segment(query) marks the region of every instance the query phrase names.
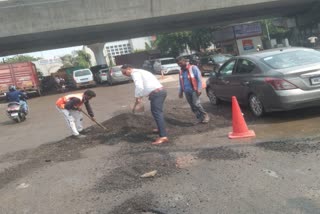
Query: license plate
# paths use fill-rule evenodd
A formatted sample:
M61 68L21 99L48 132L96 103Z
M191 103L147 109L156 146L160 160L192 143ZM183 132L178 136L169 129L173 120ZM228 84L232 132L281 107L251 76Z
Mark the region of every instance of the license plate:
M314 85L320 84L320 77L312 77L314 78L310 78L311 84Z
M18 116L18 113L11 113L11 116L14 117Z

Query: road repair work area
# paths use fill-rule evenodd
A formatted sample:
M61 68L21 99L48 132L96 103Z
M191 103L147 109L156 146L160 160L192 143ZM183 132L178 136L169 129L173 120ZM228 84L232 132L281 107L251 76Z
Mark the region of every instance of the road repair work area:
M161 145L150 144L158 136L152 133L152 129L156 127L149 108L149 101L145 99L145 113L132 114L129 106L133 103L134 84L121 84L110 87L104 86L92 88L98 96L90 102L97 120L109 130L104 130L85 117L84 122L87 137L83 139L72 139L62 116L55 108L55 102L62 94L39 97L29 100L30 112L26 121L22 123L15 123L9 120L5 114L5 104L0 104L0 213L13 214L19 213L28 214L54 214L58 213L101 214L144 213L164 214L197 213L202 214L223 213L300 213L307 214L320 213L320 136L319 132L320 108L313 108L271 113L261 118L255 118L246 107L241 107L248 127L255 131L256 138L229 140L228 135L232 130L232 103L223 103L217 106L212 106L204 92L201 96L203 106L211 118L209 124L196 124L195 117L185 99L178 99L178 75L171 75L162 81L168 93L164 107L166 124L170 141Z

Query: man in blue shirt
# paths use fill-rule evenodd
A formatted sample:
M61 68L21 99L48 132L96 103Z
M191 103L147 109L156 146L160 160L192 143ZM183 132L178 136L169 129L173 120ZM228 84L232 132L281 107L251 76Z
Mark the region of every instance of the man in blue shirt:
M24 113L27 114L28 112L28 108L27 104L25 100L28 97L25 94L18 90L17 91L15 86L9 86L9 91L6 95L6 98L8 102L15 102L20 103L21 106Z
M201 73L198 67L194 65L189 64L187 60L183 57L179 57L178 59L177 57L177 62L181 69L179 76L180 89L179 90L179 98L183 98L183 92L185 95L187 100L190 105L192 111L195 113L199 123L208 123L210 119L208 115L205 111L201 104L200 99L201 92L203 87L202 82L202 78Z

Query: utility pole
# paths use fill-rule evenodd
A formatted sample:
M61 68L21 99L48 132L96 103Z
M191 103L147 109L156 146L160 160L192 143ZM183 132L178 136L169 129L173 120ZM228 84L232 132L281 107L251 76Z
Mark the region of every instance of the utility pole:
M264 20L266 27L268 40L270 41L270 36L268 24L266 20Z

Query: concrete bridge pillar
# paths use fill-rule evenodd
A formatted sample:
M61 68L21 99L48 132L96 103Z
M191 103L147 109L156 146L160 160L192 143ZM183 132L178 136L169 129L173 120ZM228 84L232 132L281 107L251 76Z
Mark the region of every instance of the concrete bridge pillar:
M104 55L104 47L105 43L95 43L97 44L93 44L86 46L89 48L93 51L97 65L106 64L106 59Z

